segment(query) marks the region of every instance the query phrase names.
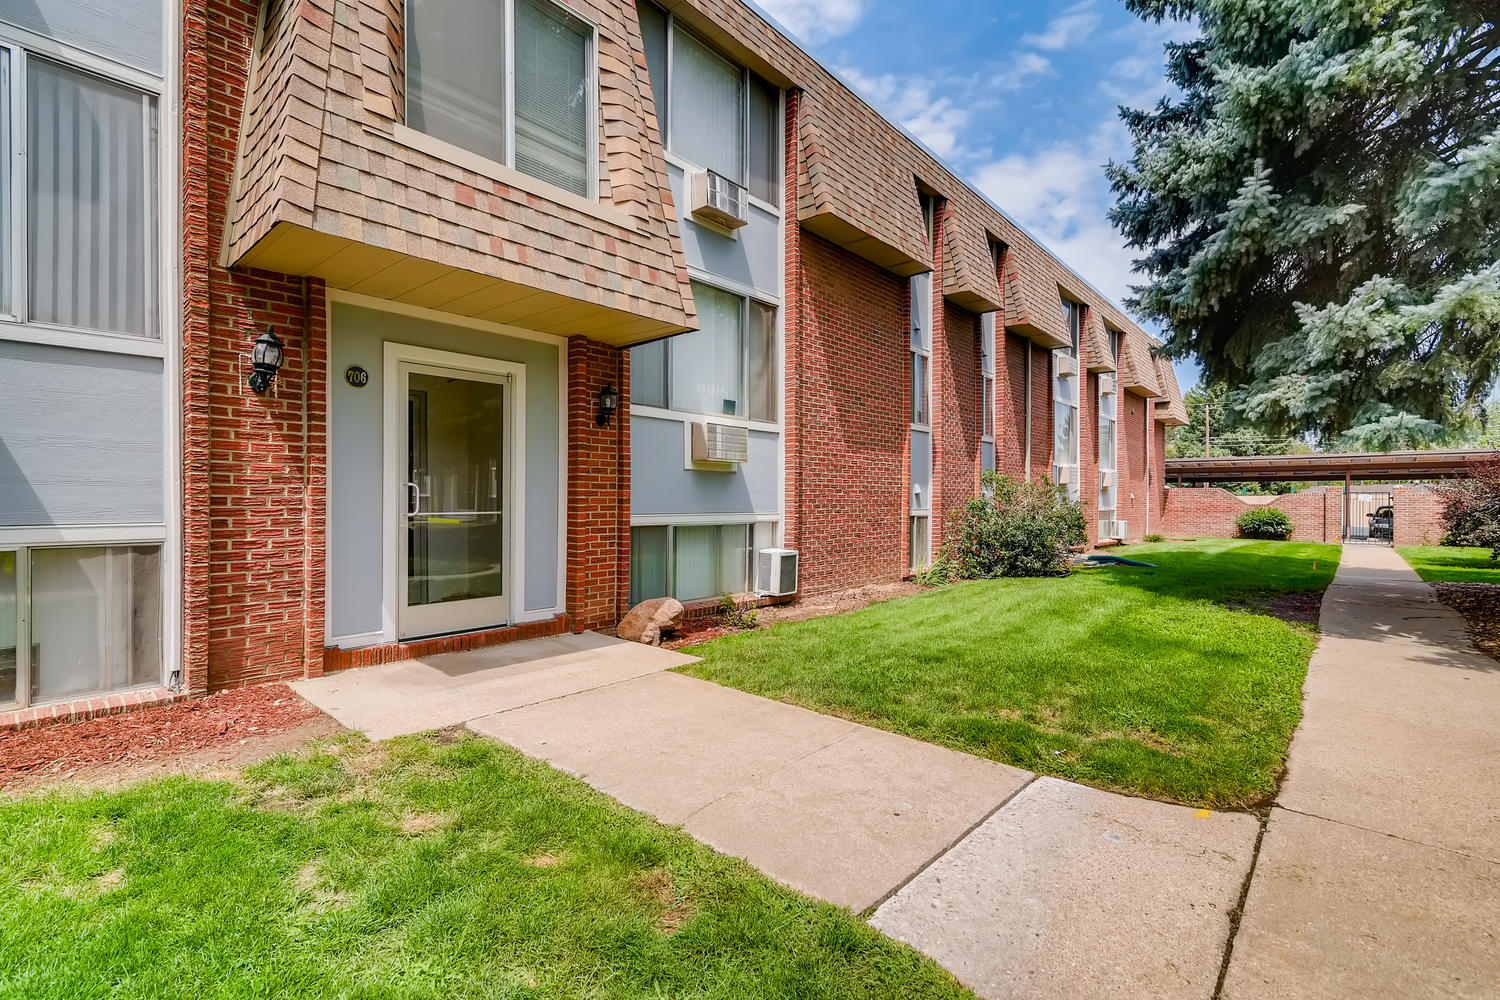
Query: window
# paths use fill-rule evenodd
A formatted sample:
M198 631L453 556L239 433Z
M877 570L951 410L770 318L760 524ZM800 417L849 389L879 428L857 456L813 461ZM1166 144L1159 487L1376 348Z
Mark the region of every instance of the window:
M156 119L157 103L155 96L9 45L0 45L0 314L15 321L158 340L157 240L158 236ZM24 174L16 170L18 147L26 149ZM16 82L24 80L24 100L16 101Z
M1117 401L1113 376L1100 376L1098 442L1098 461L1100 473L1099 516L1101 521L1115 520L1117 505L1117 486L1114 475L1117 469ZM1112 339L1118 335L1112 334Z
M683 601L693 601L716 597L724 593L737 594L749 592L753 586L753 555L759 549L771 547L775 539L775 524L768 522L749 523L635 526L631 533L631 577L630 600L632 604L657 597L671 596Z
M695 281L693 288L701 329L631 349L632 380L631 401L638 405L655 406L688 412L772 422L779 418L776 361L776 310L772 306Z
M94 546L90 547L34 547L0 553L0 701L24 705L160 683L162 659L161 551L159 546Z
M981 440L993 442L994 438L994 423L996 362L997 318L994 311L981 316L981 430Z
M1068 358L1073 361L1074 374L1065 374L1054 361L1054 482L1065 483L1068 496L1075 500L1080 499L1079 466L1080 431L1079 424L1079 382L1082 377L1080 361L1080 341L1082 326L1082 305L1063 299L1062 306L1069 332L1070 346L1054 352L1054 356Z
M594 187L597 101L593 84L594 29L551 0L408 0L407 11L406 123L409 127L504 164L580 196L591 197Z
M672 153L746 187L751 196L779 207L780 195L782 124L780 89L727 59L677 23L676 19L651 3L641 0L638 6L658 120L667 147Z
M930 422L930 362L933 315L933 273L925 272L909 278L909 296L911 371L911 423L926 427ZM929 247L935 238L936 199L924 192L919 192L919 202Z
M930 517L926 515L914 515L909 518L909 572L917 573L927 569L930 558Z

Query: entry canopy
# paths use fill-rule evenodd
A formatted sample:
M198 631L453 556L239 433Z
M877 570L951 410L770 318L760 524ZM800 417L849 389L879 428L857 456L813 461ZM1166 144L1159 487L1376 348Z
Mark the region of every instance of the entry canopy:
M1366 481L1399 481L1468 478L1473 463L1500 460L1500 451L1482 449L1327 454L1167 459L1166 464L1167 483L1183 485L1222 482L1306 482L1355 480Z

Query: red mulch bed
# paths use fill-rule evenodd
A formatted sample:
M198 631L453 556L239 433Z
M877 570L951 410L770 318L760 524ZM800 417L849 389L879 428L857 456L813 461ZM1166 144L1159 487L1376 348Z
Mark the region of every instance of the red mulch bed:
M1466 620L1471 638L1476 646L1500 661L1500 584L1439 582L1433 585L1439 600L1458 611Z
M299 698L285 684L271 684L222 692L204 698L83 721L41 725L0 733L0 788L20 777L42 769L59 770L98 764L145 760L218 747L296 727L319 715L319 710Z

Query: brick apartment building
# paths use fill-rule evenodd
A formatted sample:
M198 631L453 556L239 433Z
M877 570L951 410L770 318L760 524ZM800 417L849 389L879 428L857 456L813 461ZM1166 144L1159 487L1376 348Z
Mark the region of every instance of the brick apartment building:
M0 428L0 654L0 700L17 721L333 669L614 623L634 600L671 593L687 601L751 589L758 551L796 550L803 594L903 577L941 548L946 515L974 493L982 469L1056 480L1085 506L1092 537L1137 539L1162 521L1164 427L1186 419L1171 367L1127 316L741 0L481 0L121 0L107 16L72 0L0 5L0 197L18 222L0 237L0 387L17 405ZM263 393L249 387L257 339L280 341L281 364Z

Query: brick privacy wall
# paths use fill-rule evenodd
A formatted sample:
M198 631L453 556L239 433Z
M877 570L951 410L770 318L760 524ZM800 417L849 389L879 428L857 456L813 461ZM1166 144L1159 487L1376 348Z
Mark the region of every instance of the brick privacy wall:
M790 423L787 502L789 518L797 527L787 540L802 552L800 590L807 595L859 584L899 580L905 572L909 431L909 364L906 313L907 282L805 231L800 238L801 271L794 280L798 299L788 318L792 347L787 359Z
M630 513L629 352L577 336L568 341L568 464L566 604L576 631L615 626L629 606ZM616 386L620 400L619 409L609 426L599 427L595 419L598 392L607 382Z
M321 672L323 636L326 418L326 301L320 282L259 272L229 272L217 265L230 191L249 51L255 35L257 4L235 0L191 0L184 9L184 58L187 74L184 102L184 492L185 564L184 687L192 693L267 680L311 676ZM286 344L284 364L271 393L258 398L246 386L252 339L270 326Z
M1443 517L1445 502L1442 495L1430 487L1421 485L1403 485L1392 488L1394 516L1394 544L1402 546L1411 545L1440 545L1446 532Z
M1176 538L1219 537L1227 538L1238 537L1236 518L1245 511L1262 507L1276 507L1285 511L1294 524L1293 541L1339 542L1342 525L1342 493L1340 489L1320 488L1276 497L1265 502L1255 502L1218 487L1178 487L1166 490L1164 526L1160 533Z

